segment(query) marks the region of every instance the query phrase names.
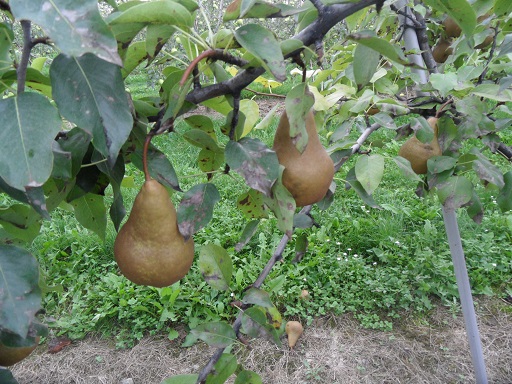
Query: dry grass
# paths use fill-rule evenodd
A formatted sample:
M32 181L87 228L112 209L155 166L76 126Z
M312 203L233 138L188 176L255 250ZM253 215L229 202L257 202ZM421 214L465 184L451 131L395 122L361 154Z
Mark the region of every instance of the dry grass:
M454 317L446 308L439 307L427 318L403 318L395 327L394 332L385 332L363 329L349 316L317 319L305 332L293 352L261 340L253 342L251 349L241 348L236 352L245 367L257 371L262 375L264 383L279 384L318 383L399 384L472 383L474 379L467 341L461 316ZM121 383L125 379L132 378L134 384L159 384L163 378L182 373L197 373L213 351L202 343L186 349L179 348L179 343L157 338L145 338L133 349L117 351L109 341L91 337L85 340L76 342L57 354L44 353L42 347L28 359L13 368L13 372L20 384L72 384ZM490 384L512 384L512 314L509 307L495 300L478 300L479 323Z

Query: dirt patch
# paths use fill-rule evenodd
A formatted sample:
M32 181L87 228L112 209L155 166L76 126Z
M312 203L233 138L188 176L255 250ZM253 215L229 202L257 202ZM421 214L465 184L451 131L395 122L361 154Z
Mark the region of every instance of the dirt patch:
M265 341L258 340L251 343L251 348L237 347L234 351L245 368L254 370L262 375L263 383L276 384L319 383L370 384L394 383L421 384L470 383L475 381L462 317L459 313L455 318L446 308L439 307L426 317L401 319L392 332L386 332L364 329L350 316L320 318L307 326L294 351L288 351L285 339L282 348ZM43 345L27 359L13 368L13 372L20 384L101 384L108 383L159 384L163 379L176 374L197 373L210 357L214 350L201 343L189 348L180 348L178 341L170 342L164 338L149 337L142 340L132 349L116 350L112 342L95 337L90 337L84 340L77 341L59 353L53 354L46 353ZM512 384L512 313L511 306L496 300L478 300L479 324L490 384Z

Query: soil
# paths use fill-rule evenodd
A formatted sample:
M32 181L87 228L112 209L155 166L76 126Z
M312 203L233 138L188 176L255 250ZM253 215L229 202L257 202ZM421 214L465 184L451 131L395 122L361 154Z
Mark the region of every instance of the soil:
M463 319L460 313L454 314L446 307L438 306L432 313L418 317L404 315L390 332L364 329L350 316L317 318L311 325L305 327L305 331L294 350L289 350L283 336L283 345L279 347L264 340L252 340L249 348L242 346L233 350L245 368L260 373L264 383L277 384L318 383L374 384L393 383L422 384L471 383L475 382ZM159 384L163 379L177 374L198 373L211 356L214 350L200 342L189 348L180 348L181 340L170 341L164 337L145 337L132 349L115 350L113 341L91 336L83 340L76 341L56 354L49 354L45 345L41 346L27 359L11 368L19 384ZM488 375L490 384L512 384L512 305L501 300L479 298L476 303L480 331Z

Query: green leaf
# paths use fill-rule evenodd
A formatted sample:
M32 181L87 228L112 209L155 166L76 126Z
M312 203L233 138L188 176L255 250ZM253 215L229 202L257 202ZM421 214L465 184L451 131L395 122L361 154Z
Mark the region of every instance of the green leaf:
M471 93L477 96L486 98L500 102L508 102L512 101L512 91L509 89L501 89L499 85L495 84L481 84L474 88L473 92Z
M279 164L276 154L258 139L246 137L238 141L231 141L226 145L225 154L227 164L234 170L243 176L248 186L263 193L265 196L271 196L271 188L278 176Z
M314 104L315 99L313 95L309 90L307 83L300 83L291 90L288 93L285 100L286 112L290 127L289 132L291 140L294 144L298 151L302 153L306 148L308 141L308 135L306 129L306 120L309 113Z
M467 0L424 0L425 4L429 5L433 9L437 10L438 12L445 13L453 19L454 19L461 28L465 35L471 36L477 24L476 14L471 4L469 4Z
M251 287L246 291L242 301L245 304L249 304L258 305L266 308L270 308L274 306L270 298L269 293L259 288Z
M200 170L207 173L212 172L217 170L224 164L225 160L224 152L217 152L206 149L202 149L198 155L198 163Z
M237 360L235 356L231 354L224 353L217 362L214 367L213 371L207 376L205 384L224 384L229 377L235 372L238 366Z
M50 74L52 82L53 95L61 114L67 119L86 131L92 134L94 147L101 153L108 158L111 165L115 163L121 146L126 142L133 125L133 121L128 102L127 96L119 67L102 60L91 54L87 54L79 58L69 57L60 55L55 58L50 68Z
M286 78L286 68L283 55L278 41L273 33L265 28L257 24L246 24L239 28L235 32L235 37L241 46L244 48L259 60L261 65L274 76L277 81L284 81Z
M380 38L375 36L373 32L363 31L362 33L354 34L349 35L348 38L358 42L358 43L363 45L376 51L388 59L394 62L404 64L408 64L408 62L400 48L392 44L386 40Z
M70 1L66 0L10 0L10 9L17 20L25 19L33 21L40 26L63 53L69 56L80 56L87 53L91 53L108 62L121 66L122 63L117 51L117 44L113 34L101 16L99 10L97 0Z
M409 179L415 181L422 181L421 177L412 169L410 161L400 156L395 156L393 159L402 172L403 175Z
M249 222L248 222L243 231L242 235L241 235L239 240L235 246L235 251L240 252L243 247L250 241L256 232L257 231L260 220L253 220Z
M308 238L306 234L301 234L297 237L295 245L295 255L294 262L297 262L301 260L305 255L307 251L309 244Z
M271 4L266 2L255 0L235 0L227 7L223 19L224 22L237 19L238 18L266 18L273 15L279 14L283 10L293 8L283 4Z
M149 25L147 29L146 36L146 48L148 59L148 64L152 62L172 35L176 30L173 26L165 25Z
M384 171L384 157L375 153L374 155L364 156L360 156L357 160L355 167L355 174L357 179L361 184L367 193L370 195L373 193L378 186L382 178Z
M446 171L451 170L456 166L457 160L451 157L447 156L436 156L427 160L427 167L430 173L435 174L440 174Z
M206 132L200 129L191 129L183 134L183 138L193 145L210 151L217 152L222 152L222 150L219 146L216 140L210 135Z
M256 373L252 371L248 370L243 370L238 374L234 384L263 384L261 377Z
M438 185L437 186L437 194L442 204L448 209L456 209L465 205L473 198L473 184L468 179L463 176L453 176L446 181Z
M123 68L121 69L122 77L125 78L138 66L147 59L146 43L143 41L139 41L131 44L128 48L123 58Z
M39 233L41 226L41 216L32 208L28 206L20 204L14 204L8 208L0 210L0 224L6 232L10 234L13 238L21 240L30 244Z
M95 194L89 193L81 197L72 201L71 204L74 208L76 218L81 225L97 234L103 242L105 239L106 227L107 223L106 210L103 196Z
M354 52L353 61L353 71L355 80L357 84L360 88L365 85L369 83L376 71L380 60L380 55L377 51L362 44L358 44Z
M264 197L265 204L271 209L276 217L278 229L291 238L293 231L293 226L296 203L292 195L284 185L282 182L282 176L284 168L281 164L279 167L279 177L272 187L271 194L272 198L265 196Z
M228 324L224 322L211 322L202 324L191 330L191 334L207 343L209 346L217 348L223 348L227 347L236 341L236 335L232 327Z
M4 384L19 384L13 376L11 371L6 368L1 368L0 366L0 382Z
M89 148L91 137L88 133L77 127L75 127L65 134L58 138L58 142L62 150L69 152L71 155L72 162L71 167L71 177L73 178L77 175L81 168L83 159Z
M467 208L467 212L473 221L479 224L481 223L483 218L484 210L483 206L478 196L475 191L473 191L473 195Z
M498 16L507 15L512 12L512 3L508 0L495 0L494 9L495 14Z
M193 21L192 16L187 8L175 1L169 0L158 0L160 1L144 2L127 9L123 12L116 13L110 20L111 25L136 23L157 24L187 26L191 26Z
M29 330L30 325L41 306L41 295L38 283L39 279L39 267L35 258L28 251L9 245L0 245L0 322L2 330L10 332L25 338Z
M192 128L198 129L206 133L213 139L217 141L216 135L213 122L208 116L200 115L191 115L183 120Z
M161 384L194 384L197 382L198 376L197 374L184 374L182 375L177 375L166 379L161 382Z
M163 185L180 192L182 191L179 185L179 181L175 170L172 164L164 153L159 150L155 147L151 146L147 153L148 167L151 177L157 180ZM138 169L143 170L142 155L142 149L138 149L132 156L132 162Z
M213 244L208 244L201 247L199 255L198 265L201 273L205 281L213 288L219 290L228 290L233 272L233 266L231 258L225 249L220 246Z
M0 116L2 116L2 128L0 132L0 176L11 186L16 189L21 190L31 187L41 186L50 177L53 165L53 157L52 144L61 126L61 120L55 107L42 95L26 92L16 97L0 100Z
M495 185L501 190L504 186L504 178L502 173L500 169L496 166L490 162L488 158L476 149L475 149L470 152L475 155L477 159L473 161L473 169L479 178Z
M355 171L355 168L351 168L347 174L345 180L356 192L367 205L373 208L380 208L380 206L374 201L372 196L366 192L366 191L359 181L357 179Z
M220 195L214 184L208 183L196 185L186 192L177 210L178 224L180 232L186 240L189 238L200 229L207 225L212 218L214 205L220 200Z
M498 205L503 212L512 211L512 171L509 171L503 175L504 179L504 186L500 192L497 198Z
M14 39L14 34L11 26L6 23L0 23L0 75L4 73L8 69L12 68L13 63L10 54L11 46Z
M265 206L263 194L255 189L252 189L247 192L239 196L237 200L237 208L243 213L246 218L250 219L254 219L267 218L268 216L267 210Z
M445 74L441 73L435 73L430 75L430 81L433 87L440 92L441 96L445 97L447 95L451 93L458 83L457 74L452 72L450 72Z

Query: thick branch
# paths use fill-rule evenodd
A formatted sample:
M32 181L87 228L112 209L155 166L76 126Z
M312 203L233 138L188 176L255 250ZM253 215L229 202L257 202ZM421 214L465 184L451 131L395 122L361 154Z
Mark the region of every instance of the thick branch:
M26 73L28 66L30 55L31 50L33 46L32 44L31 27L31 22L27 20L22 20L21 24L23 31L23 48L21 58L19 65L17 69L17 93L18 95L24 92L25 88L26 78Z
M357 3L343 4L337 4L324 7L321 16L310 25L292 38L303 41L304 46L308 46L323 38L335 25L347 17L360 10L375 4L380 0L362 0ZM234 77L226 81L191 91L187 96L186 100L192 103L197 104L215 97L238 92L253 82L258 76L262 75L265 71L262 66L257 68L250 68L240 72ZM291 52L286 58L296 55L299 52Z

